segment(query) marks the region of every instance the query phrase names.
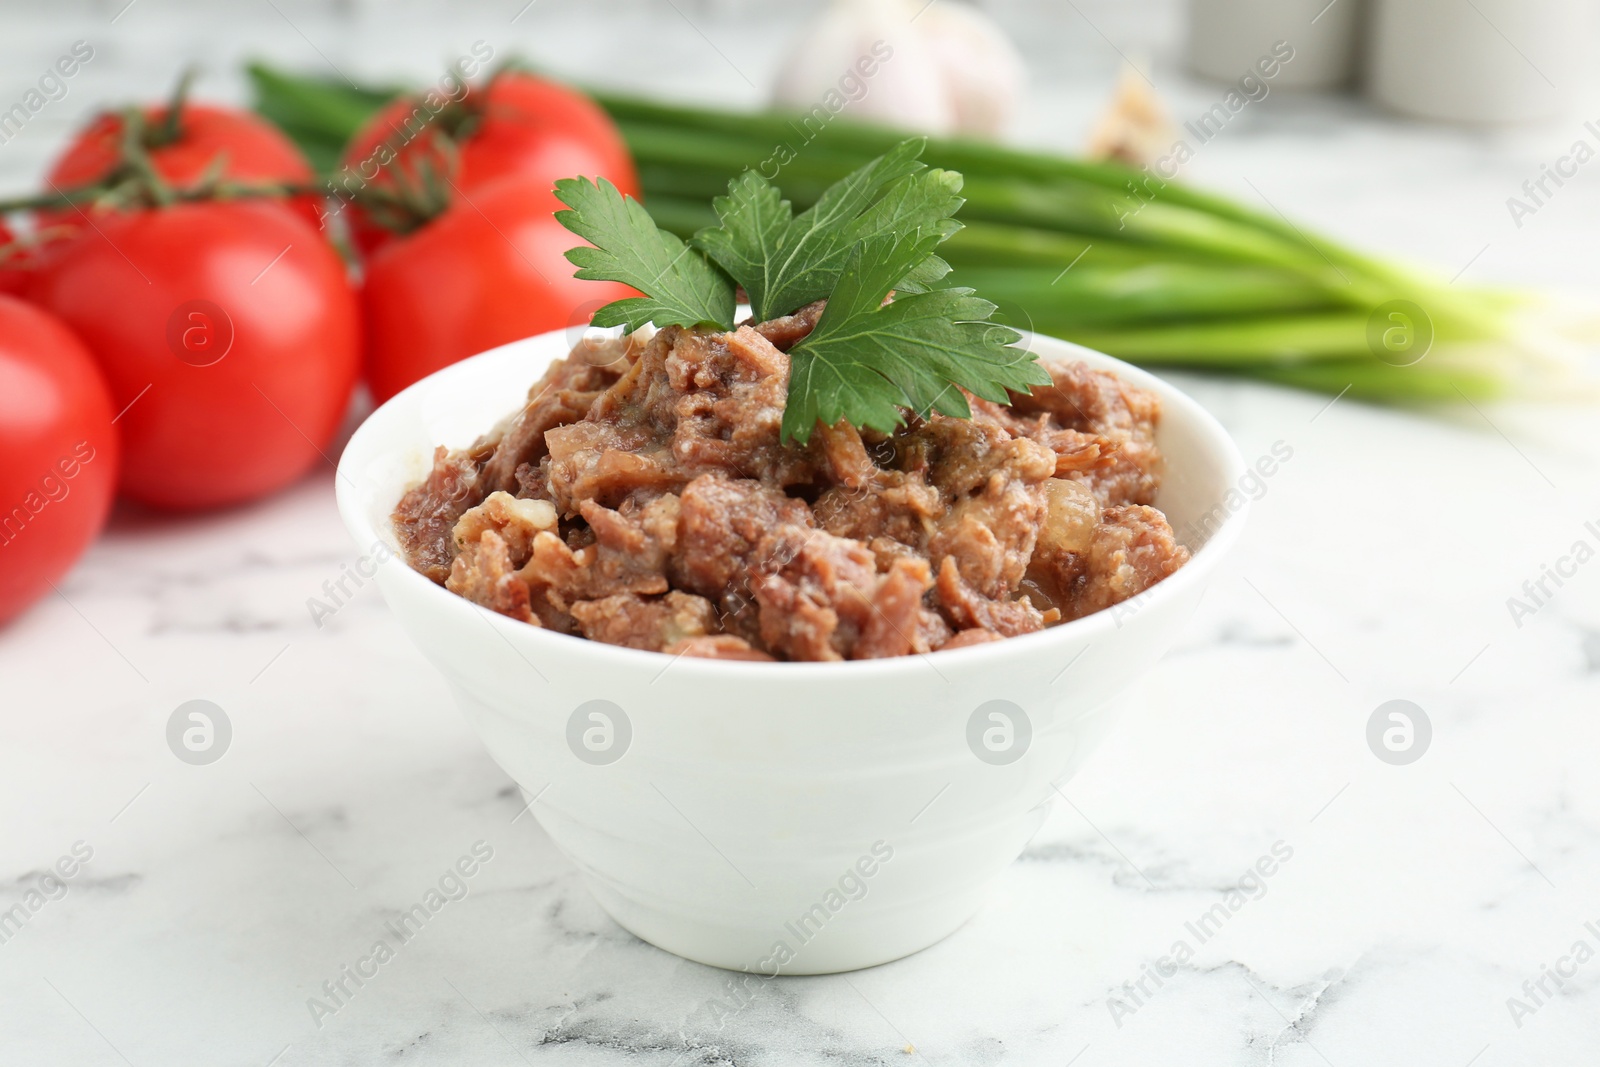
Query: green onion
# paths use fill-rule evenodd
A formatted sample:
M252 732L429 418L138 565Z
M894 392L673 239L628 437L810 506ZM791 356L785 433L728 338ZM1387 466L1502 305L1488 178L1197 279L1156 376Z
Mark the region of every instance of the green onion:
M1345 247L1276 215L1117 165L962 140L932 139L922 157L929 165L963 172L963 229L940 248L953 269L949 284L969 285L1001 307L998 317L1015 326L1060 336L1138 363L1246 376L1334 394L1394 402L1476 399L1551 391L1550 381L1570 375L1569 365L1526 339L1533 298L1514 291L1462 287ZM646 206L659 226L684 237L715 221L709 201L746 167L774 176L798 210L810 205L829 185L901 140L903 133L835 118L825 122L775 113L739 113L661 104L607 91L593 94L616 121L637 161ZM326 159L389 94L253 66L259 110L280 124L317 159ZM1422 308L1433 340L1424 357L1405 367L1380 359L1374 339L1384 336L1396 300Z
M251 63L246 70L255 90L257 111L285 131L306 154L318 174L328 174L336 170L341 153L352 135L371 115L403 90L392 88L352 86L342 80L325 80L280 72L261 63Z

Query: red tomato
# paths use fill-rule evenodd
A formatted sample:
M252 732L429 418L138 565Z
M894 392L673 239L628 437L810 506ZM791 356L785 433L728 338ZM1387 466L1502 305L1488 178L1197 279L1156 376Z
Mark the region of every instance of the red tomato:
M229 180L255 182L310 182L315 176L303 154L278 128L250 112L206 104L185 103L177 140L148 148L156 172L169 183L180 188L195 185L221 155L227 158L221 175ZM108 173L119 161L124 118L117 113L100 114L80 133L50 170L47 181L57 191L92 183ZM82 228L82 217L75 209L41 213L41 223ZM319 225L319 196L305 195L293 199L294 208L314 226ZM165 121L167 106L145 109L147 129L155 133Z
M16 243L15 235L4 225L0 223L0 293L18 295L24 292L31 281L32 273L29 267L32 253L24 246Z
M74 239L76 233L65 232L59 227L37 230L25 237L19 237L0 223L0 292L26 298L39 273L41 264Z
M0 624L8 621L45 593L69 570L103 526L112 503L117 476L119 448L111 397L87 349L62 323L38 309L12 297L0 296L0 510Z
M582 94L560 84L520 72L504 72L483 88L436 112L427 103L402 97L385 107L357 133L346 150L343 169L335 180L346 187L370 184L393 191L395 169L402 169L408 182L421 180L424 166L451 175L451 195L468 194L506 176L526 176L551 189L557 179L579 175L609 178L624 194L640 197L634 163L618 130L604 110ZM352 209L352 230L359 248L370 254L394 236L372 224L357 208ZM454 134L454 148L445 142Z
M577 280L564 253L580 241L552 217L561 206L540 180L511 177L479 189L415 233L385 246L368 262L362 300L366 333L367 381L379 403L436 370L472 355L522 337L586 323L600 304L639 294L615 282Z
M339 257L319 234L281 203L262 200L189 203L107 216L43 264L31 296L76 329L100 364L123 416L123 493L148 504L177 509L215 507L251 500L290 483L319 461L347 406L359 366L360 338L357 304Z

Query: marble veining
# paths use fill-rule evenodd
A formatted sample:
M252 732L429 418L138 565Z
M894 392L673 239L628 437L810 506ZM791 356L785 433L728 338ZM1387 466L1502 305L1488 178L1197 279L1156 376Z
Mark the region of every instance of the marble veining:
M1594 409L1503 404L1475 413L1413 414L1200 376L1178 376L1254 457L1285 441L1295 452L1256 502L1245 542L1172 653L1153 671L981 914L944 942L906 960L852 975L750 982L664 954L624 933L601 912L453 708L443 684L367 587L321 618L307 607L358 553L336 519L328 470L260 505L185 522L125 510L54 597L0 634L0 1060L8 1064L736 1064L1415 1065L1591 1064L1600 1026L1600 941L1600 719L1600 568L1580 573L1531 618L1515 619L1506 602L1600 512ZM1258 188L1286 213L1365 245L1482 277L1592 291L1600 281L1591 243L1600 187L1579 179L1521 230L1507 222L1502 200L1570 134L1564 125L1505 134L1413 127L1351 102L1273 93L1204 149L1192 177L1243 198ZM570 74L586 74L606 53L586 36L607 14L539 5L514 25L491 3L466 4L450 26L419 5L296 5L252 15L250 26L219 29L210 8L143 3L118 18L107 4L71 4L50 15L8 12L7 56L29 70L63 41L90 35L105 51L69 95L0 152L7 188L31 183L61 136L101 99L160 93L184 56L206 59L224 95L240 91L228 71L247 51L315 67L309 38L355 75L417 75L459 40L493 37ZM1055 14L1018 2L993 6L1023 37L1036 76L1026 140L1077 144L1121 61L1089 24L1143 57L1179 115L1217 92L1175 70L1176 5L1095 3ZM605 68L615 82L691 98L753 103L778 40L753 26L793 27L800 9L757 15L748 4L639 5L611 21L640 62ZM478 842L494 854L454 899L332 1012L319 1017L307 1004ZM165 746L167 716L195 697L224 707L235 732L229 753L209 767L181 764ZM1391 767L1367 748L1367 720L1381 702L1399 697L1425 709L1434 737L1422 760ZM738 51L750 84L715 57L689 19ZM70 878L52 873L74 847L93 851ZM33 892L41 904L8 927L3 914Z

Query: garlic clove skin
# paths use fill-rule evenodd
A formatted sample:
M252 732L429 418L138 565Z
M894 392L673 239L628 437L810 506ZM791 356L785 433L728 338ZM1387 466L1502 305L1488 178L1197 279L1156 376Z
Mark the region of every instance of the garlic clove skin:
M779 71L773 98L776 105L814 114L819 107L831 115L844 111L851 119L876 122L935 135L954 133L957 123L945 73L947 64L919 26L931 11L913 23L918 7L909 0L836 0L795 43Z
M957 133L996 140L1008 133L1019 109L1025 81L1023 60L1013 44L987 15L969 4L952 0L935 0L913 24L936 55Z
M1180 135L1163 102L1136 67L1129 62L1122 69L1112 101L1091 131L1086 150L1088 158L1116 160L1134 168L1150 166L1169 153ZM1178 170L1173 168L1170 173L1163 172L1160 177L1167 179L1177 176Z

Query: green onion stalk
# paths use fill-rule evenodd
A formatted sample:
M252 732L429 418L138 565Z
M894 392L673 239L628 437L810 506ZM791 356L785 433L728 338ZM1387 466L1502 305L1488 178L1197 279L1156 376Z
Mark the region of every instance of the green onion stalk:
M953 269L948 284L969 285L1001 308L997 317L1015 326L1065 338L1139 364L1239 375L1330 393L1393 403L1495 398L1515 394L1574 395L1570 343L1544 329L1543 301L1529 293L1462 286L1355 251L1268 212L1122 166L964 140L931 138L922 158L930 165L963 173L963 229L940 248ZM772 178L801 211L829 185L898 142L904 133L834 117L826 122L772 112L742 113L661 104L607 91L592 94L617 123L638 165L645 205L659 226L685 237L715 220L710 203L736 174L753 167ZM250 68L260 112L279 124L323 167L329 169L353 131L394 92L290 75L257 65Z

